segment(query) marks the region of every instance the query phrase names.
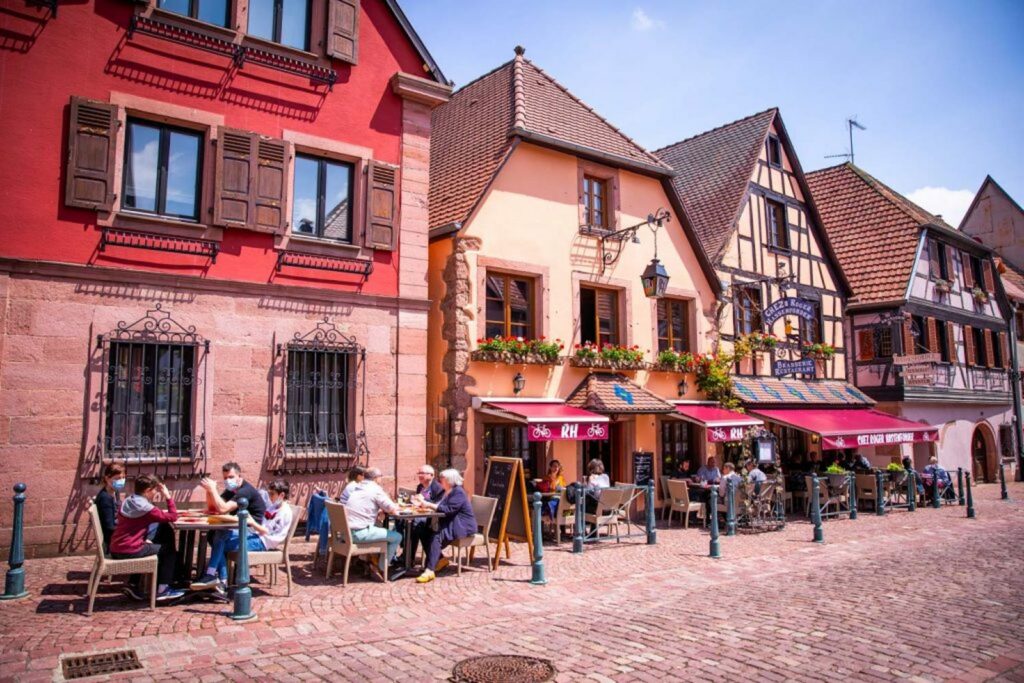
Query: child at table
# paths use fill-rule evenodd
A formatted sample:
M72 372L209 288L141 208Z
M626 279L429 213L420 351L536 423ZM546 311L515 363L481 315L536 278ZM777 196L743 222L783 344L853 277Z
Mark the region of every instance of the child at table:
M110 554L113 559L132 559L158 555L158 570L157 574L158 588L157 601L164 601L181 597L185 592L170 587L174 574L176 557L173 533L158 536L159 543L147 540L150 524L157 524L164 528L164 523L174 523L178 517L175 503L166 486L154 475L143 474L134 480L134 494L124 500L117 512L117 522L110 540ZM136 583L125 590L132 597L141 599L140 586ZM168 507L166 512L153 505L158 495L162 495Z
M291 529L293 514L291 506L286 503L290 490L289 484L282 480L275 480L267 487L270 503L267 507L263 524L258 523L250 516L249 521L250 532L247 536L247 550L257 552L276 549L283 545ZM210 559L203 577L191 584L191 590L214 590L221 598L226 598L227 564L227 553L237 551L240 546L238 530L218 533L212 543Z

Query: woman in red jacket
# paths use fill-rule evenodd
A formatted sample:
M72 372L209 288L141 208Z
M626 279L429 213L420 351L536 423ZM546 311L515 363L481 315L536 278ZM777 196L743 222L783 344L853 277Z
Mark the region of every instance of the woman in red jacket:
M147 537L150 526L177 521L176 506L166 486L154 475L141 475L134 480L134 494L126 498L118 510L117 523L110 541L110 556L115 559L130 559L158 555L158 602L179 598L185 591L169 588L173 579L175 566L175 551L172 535L169 542L157 543L149 541ZM153 505L158 495L162 495L167 505L167 512Z

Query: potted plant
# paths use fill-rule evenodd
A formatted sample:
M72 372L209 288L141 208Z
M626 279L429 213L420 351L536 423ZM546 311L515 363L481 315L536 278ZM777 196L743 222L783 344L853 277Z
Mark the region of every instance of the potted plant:
M679 352L672 349L666 349L658 353L655 369L668 372L693 372L694 364L694 355L686 351Z
M823 342L817 343L805 343L802 348L803 356L813 358L816 360L827 360L833 358L835 354L835 348L830 344Z
M937 293L942 294L947 294L951 292L953 287L953 281L939 277L934 279L934 288Z
M565 345L558 339L550 341L543 337L536 339L527 339L522 337L502 336L497 337L481 338L477 340L477 347L471 354L471 358L477 361L490 362L538 364L557 364L561 362L560 353Z
M988 302L989 296L987 292L978 285L974 285L972 289L972 295L974 299L977 304L984 304Z
M607 344L600 346L590 342L575 345L571 364L578 367L592 367L625 370L643 369L646 365L644 358L644 351L637 345L630 346Z

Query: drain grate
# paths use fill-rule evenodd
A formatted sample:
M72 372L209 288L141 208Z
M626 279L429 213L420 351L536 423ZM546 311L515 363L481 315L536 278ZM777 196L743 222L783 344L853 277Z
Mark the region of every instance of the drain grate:
M453 669L452 682L461 683L539 683L553 679L557 671L549 660L523 656L509 655L495 655L474 657L458 662Z
M78 679L127 671L139 670L143 668L135 650L122 650L118 651L89 655L71 656L62 659L63 675L66 680Z

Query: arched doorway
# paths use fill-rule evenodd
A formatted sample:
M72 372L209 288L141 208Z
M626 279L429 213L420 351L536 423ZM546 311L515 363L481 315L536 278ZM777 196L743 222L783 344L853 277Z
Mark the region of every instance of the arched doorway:
M996 449L991 429L983 423L976 426L972 435L971 442L972 471L975 481L994 482Z

